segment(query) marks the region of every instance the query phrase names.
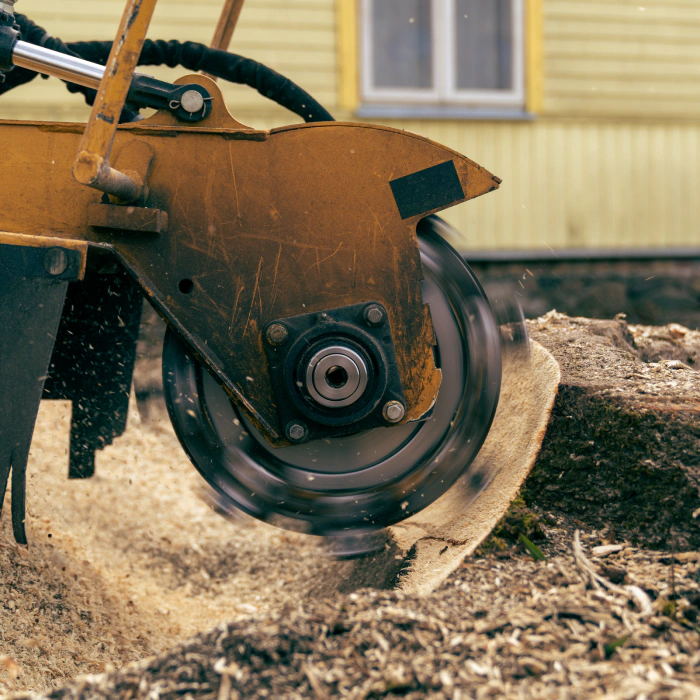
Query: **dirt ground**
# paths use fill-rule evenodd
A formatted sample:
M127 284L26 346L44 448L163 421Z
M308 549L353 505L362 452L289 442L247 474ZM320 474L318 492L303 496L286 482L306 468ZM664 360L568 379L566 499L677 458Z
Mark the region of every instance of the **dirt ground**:
M134 412L126 433L97 456L96 477L83 481L66 480L70 406L62 402L43 402L29 461L28 549L14 545L7 507L0 523L0 670L0 691L45 690L80 674L102 671L164 650L190 636L223 622L266 614L286 604L294 604L324 588L324 570L339 566L326 555L316 539L288 533L253 521L228 522L210 510L196 493L201 480L178 444L163 407L145 430Z
M29 549L14 545L7 511L0 522L0 694L29 693L35 698L325 698L329 697L544 698L700 698L700 554L695 551L676 552L673 540L653 551L626 540L625 534L547 510L513 516L476 558L467 559L438 590L426 597L368 589L329 595L328 581L343 576L343 565L329 559L318 541L246 521L229 522L214 514L195 493L200 480L179 446L163 410L155 407L147 426L133 413L126 433L98 456L96 478L67 482L68 405L43 402L29 464ZM530 536L541 553L526 550L518 535ZM577 549L575 530L582 530Z
M576 535L556 522L542 526L548 541L539 548L547 560L537 561L519 547L467 561L439 590L425 598L369 589L334 598L292 603L265 616L222 625L166 653L114 673L86 677L62 689L33 698L285 698L374 697L397 698L604 698L611 700L700 698L698 670L700 663L700 630L697 626L700 554L653 553L621 544L611 545L606 531L583 534L578 560L573 554Z
M164 419L145 431L134 418L127 434L100 457L95 481L65 482L66 406L44 404L32 455L31 548L13 546L7 518L2 520L0 634L2 691L42 690L41 697L233 697L450 697L526 697L699 698L700 630L696 625L700 588L700 554L649 551L628 546L601 559L591 548L615 541L613 532L584 532L583 547L598 572L616 585L636 585L649 595L653 614L640 610L630 593L594 584L574 560L572 524L552 519L541 524L545 540L535 540L548 561L537 562L518 544L467 562L436 592L425 599L369 589L326 599L313 594L307 568L326 565L316 546L303 538L262 526L229 523L212 513L190 490L197 480ZM92 674L66 691L46 692L80 674ZM165 651L196 633L214 628L173 651ZM129 667L128 662L161 653L153 659ZM290 555L280 561L278 537Z

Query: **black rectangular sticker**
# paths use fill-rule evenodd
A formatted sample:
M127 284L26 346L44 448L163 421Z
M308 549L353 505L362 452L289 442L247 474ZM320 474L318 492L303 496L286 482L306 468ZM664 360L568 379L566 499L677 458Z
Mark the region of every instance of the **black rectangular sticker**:
M445 207L466 198L453 161L445 162L389 182L402 219L424 214L432 210Z

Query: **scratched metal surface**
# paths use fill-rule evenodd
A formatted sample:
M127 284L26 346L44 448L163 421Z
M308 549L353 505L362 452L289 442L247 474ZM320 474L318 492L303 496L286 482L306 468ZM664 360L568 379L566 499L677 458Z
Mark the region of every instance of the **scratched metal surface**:
M87 205L100 201L101 194L74 183L70 170L83 125L0 123L0 140L6 146L0 174L5 185L0 196L0 230L83 239L114 248L154 303L267 437L280 444L273 394L262 352L261 329L269 320L368 301L379 301L388 307L409 420L423 415L436 397L441 378L432 361L433 330L420 291L421 268L415 229L420 216L401 221L388 181L452 159L468 200L498 187L492 175L468 159L423 137L389 128L340 123L289 127L269 132L250 131L231 118L220 99L210 118L199 128L178 127L166 114L118 130L114 155L133 137L151 144L156 154L148 183L150 193L147 204L169 213L168 234L113 233L92 231L87 225ZM178 284L188 278L195 284L192 294L181 294ZM218 96L216 85L200 75L189 80L205 83Z

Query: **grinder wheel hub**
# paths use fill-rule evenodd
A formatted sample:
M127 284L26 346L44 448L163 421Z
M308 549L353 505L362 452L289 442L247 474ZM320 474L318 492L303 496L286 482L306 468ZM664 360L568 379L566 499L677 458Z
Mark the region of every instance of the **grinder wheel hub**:
M306 370L306 388L310 396L318 403L323 406L333 408L339 408L351 405L358 401L363 395L368 383L368 370L367 365L360 353L346 345L332 345L321 350L314 355L308 363Z
M189 457L215 492L216 509L223 513L241 511L277 526L318 535L344 536L372 531L398 522L430 505L460 479L465 493L474 498L487 483L487 475L478 471L472 464L490 428L499 396L501 374L500 333L490 305L466 263L438 234L442 222L432 217L422 221L418 229L424 276L422 287L424 301L429 305L437 342L436 361L444 376L432 413L420 421L363 430L353 434L273 448L173 332L167 333L163 358L165 398L176 432ZM294 354L298 383L305 384L305 391L335 405L368 395L377 380L361 346L337 336L323 338L321 347L313 347L303 356ZM337 410L340 419L348 408Z

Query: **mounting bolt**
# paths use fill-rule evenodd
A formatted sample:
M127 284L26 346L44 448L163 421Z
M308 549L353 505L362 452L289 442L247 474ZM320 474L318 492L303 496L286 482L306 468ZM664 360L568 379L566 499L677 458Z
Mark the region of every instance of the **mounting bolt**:
M302 442L306 438L307 434L307 429L305 425L301 423L297 422L290 422L287 426L286 430L287 436L291 441L296 442Z
M268 328L266 332L266 338L269 344L276 347L284 344L288 338L288 332L285 326L276 322Z
M384 405L382 413L386 421L393 424L399 423L405 417L405 407L398 401L389 401Z
M63 250L59 248L50 248L44 255L43 264L47 273L53 276L57 276L63 274L67 268L68 264L67 256Z
M385 316L383 309L375 304L365 308L364 313L364 318L368 325L373 326L378 326L383 323Z
M190 114L194 114L201 111L205 104L203 96L197 90L187 90L181 95L180 103L183 109Z

